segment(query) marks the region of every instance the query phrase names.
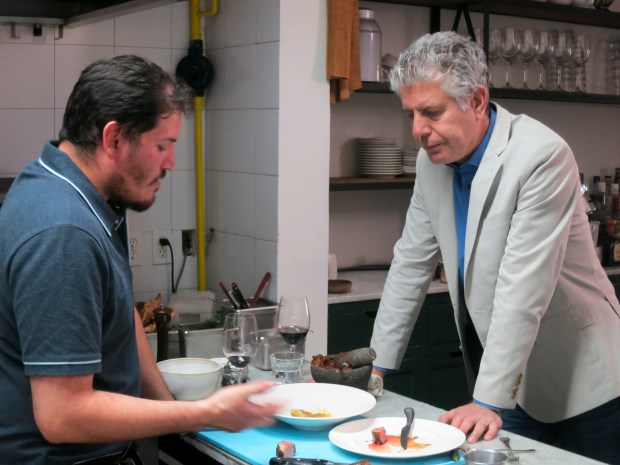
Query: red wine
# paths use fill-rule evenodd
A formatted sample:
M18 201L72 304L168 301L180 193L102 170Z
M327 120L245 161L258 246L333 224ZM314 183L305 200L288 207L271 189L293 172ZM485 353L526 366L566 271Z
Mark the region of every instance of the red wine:
M282 337L287 343L291 345L295 345L300 342L305 338L309 328L303 328L295 326L288 326L279 328L279 332Z
M238 355L232 355L228 357L228 359L231 364L238 368L242 368L246 366L250 363L252 357L248 356Z

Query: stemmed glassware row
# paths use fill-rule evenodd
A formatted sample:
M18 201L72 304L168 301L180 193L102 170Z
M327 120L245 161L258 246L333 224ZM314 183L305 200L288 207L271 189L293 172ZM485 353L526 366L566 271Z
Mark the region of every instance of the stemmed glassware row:
M522 29L508 27L501 29L492 29L489 34L489 47L488 51L490 70L490 75L495 69L498 61L504 62L506 69L504 88L514 88L510 81L511 73L514 63L519 62L523 64L523 81L520 87L524 89L532 89L582 92L586 92L585 71L585 65L591 54L590 41L588 35L577 33L571 30L548 30ZM537 85L533 85L527 79L532 62L540 66ZM476 29L476 39L481 43L482 37L481 31ZM549 70L556 75L547 76Z

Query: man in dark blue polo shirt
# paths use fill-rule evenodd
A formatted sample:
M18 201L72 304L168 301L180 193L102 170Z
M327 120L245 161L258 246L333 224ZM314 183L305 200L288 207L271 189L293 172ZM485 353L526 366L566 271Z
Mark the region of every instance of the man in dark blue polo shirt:
M174 145L178 138L181 120L192 98L186 86L154 64L134 56L121 56L96 62L84 70L69 99L59 140L45 143L41 156L29 164L14 182L0 211L0 414L0 463L38 465L86 463L122 463L132 439L203 429L208 426L229 430L272 423L275 406L259 406L247 401L249 396L269 388L269 381L219 390L207 399L194 402L175 402L159 373L133 305L132 277L128 259L125 208L143 211L153 204L162 177L175 166Z

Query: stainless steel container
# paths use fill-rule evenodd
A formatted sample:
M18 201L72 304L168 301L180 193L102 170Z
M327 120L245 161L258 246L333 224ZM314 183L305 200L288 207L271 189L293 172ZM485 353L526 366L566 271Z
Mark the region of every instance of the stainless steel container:
M275 315L277 308L277 304L265 299L259 299L256 307L252 308L235 310L227 299L225 299L220 302L220 309L228 311L248 312L254 314L256 317L258 328L259 330L275 328ZM252 300L251 298L247 299L248 304L251 304Z
M213 328L211 324L204 322L203 323L181 324L177 326L178 332L180 357L214 358L223 357L223 328Z

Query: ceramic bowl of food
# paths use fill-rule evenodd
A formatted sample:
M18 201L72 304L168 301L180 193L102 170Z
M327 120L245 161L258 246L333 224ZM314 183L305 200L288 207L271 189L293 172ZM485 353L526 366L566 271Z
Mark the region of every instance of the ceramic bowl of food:
M330 383L344 385L366 390L372 373L372 363L376 356L374 349L368 347L326 356L320 354L312 357L311 366L311 374L314 380L319 383Z
M252 396L251 400L258 404L277 403L281 406L274 416L279 420L298 429L305 430L320 430L329 428L336 424L367 412L375 406L376 400L371 394L366 391L347 386L309 382L307 383L285 384L275 386L264 393Z
M327 368L316 365L311 365L311 374L313 379L318 383L330 383L349 386L363 390L367 389L372 370L372 365L368 365L356 368L338 369Z
M176 358L158 362L157 364L167 385L175 399L189 401L198 400L206 397L213 393L219 386L221 374L221 364L214 360L203 358Z

